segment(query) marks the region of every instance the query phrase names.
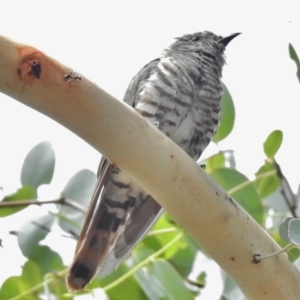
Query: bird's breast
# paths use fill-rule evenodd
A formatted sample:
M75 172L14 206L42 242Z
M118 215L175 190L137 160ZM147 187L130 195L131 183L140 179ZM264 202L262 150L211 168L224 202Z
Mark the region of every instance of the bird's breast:
M219 80L213 81L210 79L205 82L205 78L197 78L189 73L189 71L183 63L167 57L161 60L155 71L141 89L136 104L136 110L150 122L163 132L194 159L197 160L211 139L216 130L219 120L220 102L221 96L217 89L211 87L212 82L220 84Z

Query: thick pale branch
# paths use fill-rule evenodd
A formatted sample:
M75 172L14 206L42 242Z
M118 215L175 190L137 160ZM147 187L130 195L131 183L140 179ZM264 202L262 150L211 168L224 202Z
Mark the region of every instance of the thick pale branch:
M67 72L67 68L35 49L14 43L4 38L0 38L0 91L41 112L62 124L81 137L116 165L126 172L158 201L165 209L169 211L177 222L187 229L205 250L235 281L249 299L298 299L300 292L300 278L295 266L288 261L286 253L256 264L252 263L253 255L257 253L264 255L281 249L260 226L238 205L178 147L131 108L115 99L85 78L78 83L66 82L64 76ZM35 59L42 66L39 79L32 71L32 63Z

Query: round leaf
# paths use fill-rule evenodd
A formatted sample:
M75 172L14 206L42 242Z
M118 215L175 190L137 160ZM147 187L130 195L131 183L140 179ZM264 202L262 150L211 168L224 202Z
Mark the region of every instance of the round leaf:
M24 161L21 172L21 182L23 186L29 186L33 187L37 189L40 185L45 184L49 184L51 181L53 176L55 164L55 157L54 152L49 142L42 142L34 147L27 155Z
M210 174L213 170L226 167L225 166L226 160L223 152L219 152L211 156L205 160L205 171Z
M266 140L263 145L264 147L264 151L267 157L270 158L274 158L275 155L279 149L282 143L283 138L283 134L282 131L279 130L275 130L270 134Z
M31 260L35 262L39 267L41 271L42 275L44 275L50 271L48 270L55 270L59 271L63 269L64 267L62 259L59 254L47 246L43 245L37 245L34 254L31 258ZM44 258L47 257L47 259Z
M148 270L146 267L144 267L134 274L134 276L144 291L148 298L149 299L153 300L157 300L164 299L164 296L157 287L152 277L150 277Z
M14 276L9 278L5 280L1 287L0 294L0 300L8 300L19 296L24 293L21 299L28 300L33 300L37 299L37 294L42 292L42 287L39 289L31 293L27 293L29 289L39 284L43 281L43 277L41 275L39 268L37 264L31 261L27 261L24 265L22 269L22 274L19 276Z
M192 295L185 286L181 276L177 272L166 260L158 259L153 261L149 264L143 267L134 274L135 279L136 279L142 288L149 299L194 299Z
M300 249L295 247L287 249L288 258L290 262L294 262L299 258L300 254ZM299 268L298 269L299 271Z
M164 254L164 258L165 256L168 260L181 276L186 277L191 273L194 266L194 263L196 259L197 252L199 251L199 247L191 237L186 233L178 242L171 247L173 248L177 247L177 251L173 253L172 257L168 257L168 252L169 248Z
M294 218L288 217L287 216L281 224L280 223L279 229L279 233L282 238L283 239L288 242L292 242L291 241L289 237L289 225L290 221Z
M270 175L268 176L255 181L254 186L256 187L258 194L259 192L260 197L264 198L270 195L276 191L280 186L280 181L277 175L275 173L274 175ZM257 176L266 173L270 171L275 171L275 169L274 165L267 162L254 174Z
M126 299L147 299L147 298L143 290L139 284L132 275L130 277L122 281L117 285L105 291L109 299L121 300ZM104 287L114 282L120 278L130 270L123 262L116 270L109 275L104 278L100 279L96 277L94 279L87 287L88 289L95 288L99 288L99 286Z
M222 84L224 92L221 103L221 119L219 127L213 139L213 141L217 143L225 138L229 135L233 128L235 119L235 110L233 101L231 96L225 84Z
M37 246L39 242L45 238L49 232L54 222L55 218L54 214L47 214L40 216L30 220L23 223L18 233L18 243L21 250L24 256L30 258L34 256L37 250Z
M89 202L92 196L96 181L96 175L89 170L81 170L74 175L69 181L65 187L62 192L63 196L79 204L84 207L88 207ZM58 223L59 225L64 231L79 234L80 229L80 225L82 224L85 214L71 207L66 205L62 205L59 211L59 215L64 217L59 218Z
M294 219L289 221L289 227L288 236L291 242L299 246L300 246L300 220L298 219Z
M238 190L232 194L233 198L249 213L250 213L255 220L260 223L263 221L263 207L260 199L252 183ZM226 191L230 190L245 182L249 181L246 176L233 169L224 168L218 169L214 171L210 174Z
M157 295L160 299L172 299L176 300L176 299L180 300L184 299L186 300L190 299L194 299L194 297L191 293L186 287L181 277L177 272L172 265L171 265L166 261L161 259L157 259L150 264L148 268L148 275L149 281L151 281L147 283L156 287Z
M24 186L17 190L17 192L8 196L7 196L0 202L10 202L14 201L31 200L36 198L36 190L29 186ZM13 207L4 207L0 209L0 217L5 217L15 213L27 207L25 206L17 206Z

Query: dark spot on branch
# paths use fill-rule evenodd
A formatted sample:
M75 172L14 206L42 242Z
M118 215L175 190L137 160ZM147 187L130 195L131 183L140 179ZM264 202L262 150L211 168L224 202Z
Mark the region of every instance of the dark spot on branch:
M41 65L38 60L33 60L31 67L31 71L34 76L39 79L41 74Z
M233 204L236 208L237 209L238 208L236 203L235 202L232 197L231 198L228 194L225 196L225 200L227 200Z
M253 264L256 264L260 262L261 261L260 258L261 255L259 254L255 254L253 257L253 261L252 259Z

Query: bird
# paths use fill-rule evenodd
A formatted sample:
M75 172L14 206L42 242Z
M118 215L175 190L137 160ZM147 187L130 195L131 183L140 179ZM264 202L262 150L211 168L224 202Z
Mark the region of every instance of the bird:
M145 65L131 81L124 96L124 101L172 140L180 147L196 162L215 134L220 120L222 91L222 69L225 63L225 48L240 32L225 37L219 36L209 31L204 31L178 37L170 46L163 51L160 57ZM67 273L67 286L70 291L78 291L82 289L92 280L94 276L105 277L115 270L119 265L131 252L138 243L149 231L162 214L164 210L150 195L124 172L109 162L106 158L102 157L98 171L98 179L83 225L77 244L73 261Z

